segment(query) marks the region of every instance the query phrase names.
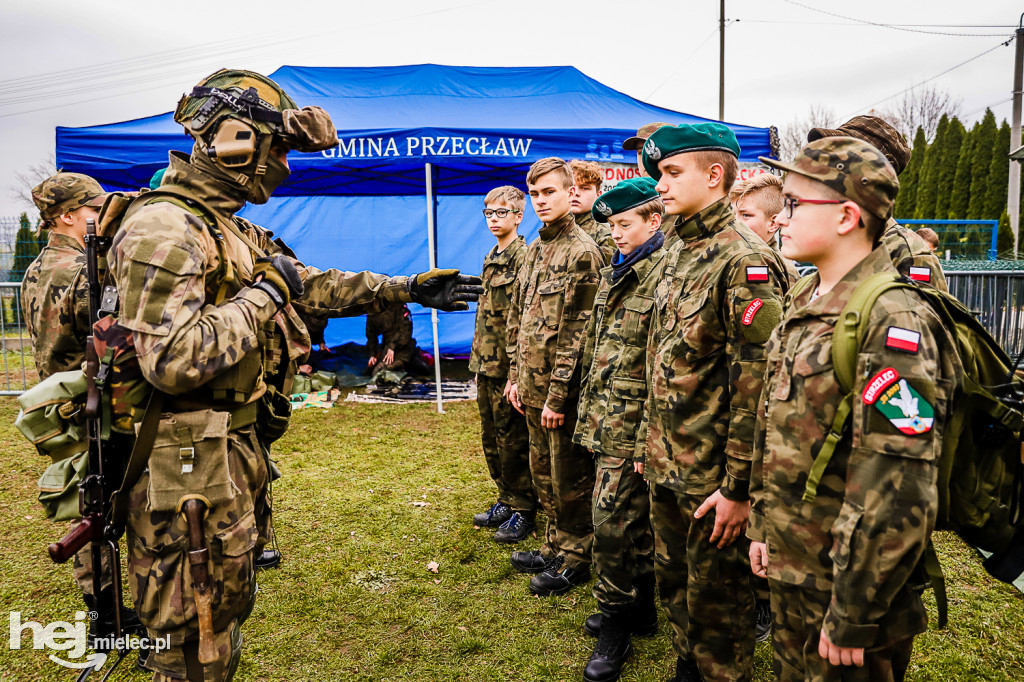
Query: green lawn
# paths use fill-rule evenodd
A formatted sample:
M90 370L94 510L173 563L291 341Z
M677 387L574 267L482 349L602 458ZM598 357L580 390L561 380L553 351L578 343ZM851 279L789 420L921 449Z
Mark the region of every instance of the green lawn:
M447 415L436 414L432 405L369 405L349 403L327 410L298 412L288 433L274 448L285 477L276 485L277 530L284 558L282 568L260 575L260 599L243 630L246 642L239 680L579 680L594 642L582 633L583 619L596 608L588 587L562 599L528 597L527 578L514 572L508 562L509 549L491 542L488 531L474 531L468 519L491 503L494 492L482 461L475 404L450 404ZM950 581L950 627L919 637L910 680L1024 680L1024 600L1019 593L986 577L973 553L957 541L943 539L938 547ZM0 548L0 612L21 611L23 620L70 620L81 605L68 566L52 566L44 546L62 534L63 527L43 520L33 489L44 464L12 426L17 406L11 397L0 399L0 493L4 533ZM674 661L664 620L658 637L636 640L636 650L622 680L663 680L671 674ZM0 644L0 680L70 680L75 674L48 661L43 651L12 651ZM757 680L770 680L768 645L758 645ZM112 679L146 679L127 667ZM426 569L431 561L440 563L437 575Z

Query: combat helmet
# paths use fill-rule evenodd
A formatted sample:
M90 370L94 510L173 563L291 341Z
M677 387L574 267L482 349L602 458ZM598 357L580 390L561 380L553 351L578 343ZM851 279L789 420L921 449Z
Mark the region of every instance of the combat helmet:
M204 154L245 189L247 199L255 203L265 203L271 194L289 175L289 169L271 154L271 148L277 145L306 152L320 151L337 145L336 130L327 112L318 107L299 108L277 83L263 75L250 71L221 69L201 81L179 101L173 117L196 142L196 151Z

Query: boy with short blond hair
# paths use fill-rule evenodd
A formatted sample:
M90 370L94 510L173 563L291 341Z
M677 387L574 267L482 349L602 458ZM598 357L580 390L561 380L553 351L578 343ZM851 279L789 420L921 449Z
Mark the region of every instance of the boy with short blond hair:
M788 172L784 185L786 206L779 216L784 256L815 264L817 270L795 294L782 324L772 332L764 390L759 406L751 480L750 553L752 571L769 579L773 616L773 673L778 680L903 680L909 663L914 636L927 628L927 614L914 584L921 578L924 550L936 521L938 502L936 483L947 405L952 401L961 369L944 325L920 293L903 288L882 292L866 315L854 383L851 423L820 472L815 458L832 431L836 413L844 396L832 367L832 339L843 310L862 282L879 272L897 274L883 236L899 186L895 172L878 148L853 137L824 137L808 144L791 164L762 158L762 162ZM809 495L812 467L820 476L813 495Z
M764 369L764 344L780 317L788 279L767 244L737 222L727 197L736 175L740 148L733 131L719 123L660 127L643 146L643 163L662 198L667 215L676 216L676 241L666 253L664 273L656 290L647 357L648 393L644 417L646 440L636 446L650 487L657 584L673 628L677 662L674 680L750 680L753 674L754 604L746 542L741 536L749 511L748 484L755 415Z
M571 441L576 421L584 332L594 304L602 258L594 241L574 223L569 204L575 193L572 170L563 160L551 157L534 163L526 176L531 204L543 224L538 238L530 244L517 281L508 326L509 380L505 392L511 404L526 415L530 445L530 468L537 496L549 519L541 550L512 553L512 564L518 571L531 574L530 591L541 596L563 594L589 579L593 531L589 500L595 482L592 457Z
M598 579L593 590L601 612L587 619L585 630L599 638L584 672L584 680L599 682L616 679L631 651L631 634L650 635L657 631L658 621L653 560L654 542L649 519L650 503L643 475L634 469L633 460L646 393L646 348L655 290L660 281L664 256L664 235L660 230L663 204L651 178L636 178L620 182L597 201L593 210L594 219L608 225L619 249L616 261L601 270L601 280L587 334L583 363L585 373L574 440L597 456L597 467L592 512L594 527L593 562Z
M776 235L778 227L775 217L783 208L782 180L779 176L765 172L735 184L730 191L729 198L739 221L751 230L778 254ZM799 280L799 274L792 262L778 255L778 260L781 266L785 268L791 284Z
M605 264L609 264L618 252L609 228L606 224L596 221L592 214L592 209L597 199L602 193L603 174L600 166L594 161L573 160L569 163L573 172L576 194L571 201L571 211L577 223L595 242L601 251Z
M498 528L494 538L497 542L514 543L526 538L535 526L536 499L530 474L528 434L525 419L502 396L509 376L508 339L508 318L512 302L512 289L526 256L526 242L517 232L525 206L525 193L513 186L500 186L489 191L485 198L483 212L487 227L498 242L485 257L482 273L484 292L478 299L475 330L468 369L476 373L478 406L481 420L482 445L488 470L498 489L497 501L490 509L474 516L473 523L480 527Z

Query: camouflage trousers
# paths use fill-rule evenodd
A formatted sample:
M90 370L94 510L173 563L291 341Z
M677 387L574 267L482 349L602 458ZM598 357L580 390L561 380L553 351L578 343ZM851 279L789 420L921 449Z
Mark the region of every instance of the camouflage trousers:
M864 667L834 666L818 655L820 631L832 597L831 592L814 590L770 579L772 619L773 676L783 682L898 682L903 680L910 660L914 636L927 628L927 615L918 592L906 587L898 593L889 612L880 624L878 642L884 643L865 650Z
M181 483L183 493L203 495L213 504L204 521L205 542L208 547L214 642L219 657L204 668L197 659L198 623L194 589L188 561L188 523L167 501L179 496L175 489L168 496L166 484L186 443L180 448L156 438L149 469L132 489L128 525L128 575L135 607L151 638L170 638L170 650L151 653L147 665L157 681L180 680L215 682L231 679L239 662L242 642L240 627L251 611L257 594L253 562L266 540L269 522L267 493L269 478L268 461L251 425L227 432L225 437L203 439L193 433L196 467L203 459L223 461L224 476ZM163 417L160 434L164 432L164 422L174 417ZM159 470L163 485L156 484ZM206 409L209 415L220 414Z
M593 561L597 579L593 589L594 596L602 605L623 606L631 604L638 598L637 579L646 576L654 577L653 555L654 541L650 523L650 501L648 488L642 474L635 473L632 460L606 455L598 455L594 488L592 514L594 528Z
M94 595L93 582L92 545L88 543L76 553L73 560L73 575L83 594ZM112 585L111 571L112 555L110 548L104 545L101 554L101 589L105 590ZM72 527L77 526L81 521L74 521Z
M515 511L532 514L538 505L530 473L529 449L529 437L525 419L502 395L507 380L477 374L477 400L481 423L481 436L484 455L490 476L498 488L497 501L506 504Z
M563 556L566 567L581 569L590 566L593 537L593 525L591 505L595 476L594 460L591 455L572 441L577 417L575 406L566 412L563 426L550 430L541 425L542 409L524 405L529 434L530 452L530 469L538 500L548 518L541 552L544 557Z
M650 487L651 501L651 521L655 542L655 569L661 600L673 629L673 644L678 657L696 661L704 680L751 680L753 675L753 656L755 644L755 612L748 552L749 542L742 536L723 550L709 542L715 519L713 511L698 520L692 516L707 496L692 496L652 483Z

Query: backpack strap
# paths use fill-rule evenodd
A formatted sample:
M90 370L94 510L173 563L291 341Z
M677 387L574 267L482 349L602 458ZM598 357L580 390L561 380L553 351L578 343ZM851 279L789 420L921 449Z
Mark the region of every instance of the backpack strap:
M124 477L118 490L112 495L110 523L117 529L124 529L127 518L130 492L148 465L149 459L156 437L163 405L164 393L154 388L149 398L145 412L125 467Z
M945 628L948 620L948 603L945 580L937 554L931 538L929 536L922 558L925 570L935 594L938 617L938 629Z
M856 287L840 314L837 326L833 333L832 348L833 369L837 380L845 395L838 407L828 435L815 457L808 475L803 500L808 503L815 499L817 487L845 431L851 415L855 397L853 390L855 369L860 345L866 332L865 323L875 302L880 295L889 289L908 286L898 275L890 272L883 272L872 275ZM793 291L797 292L810 284L804 284L810 277L805 277L793 287Z

